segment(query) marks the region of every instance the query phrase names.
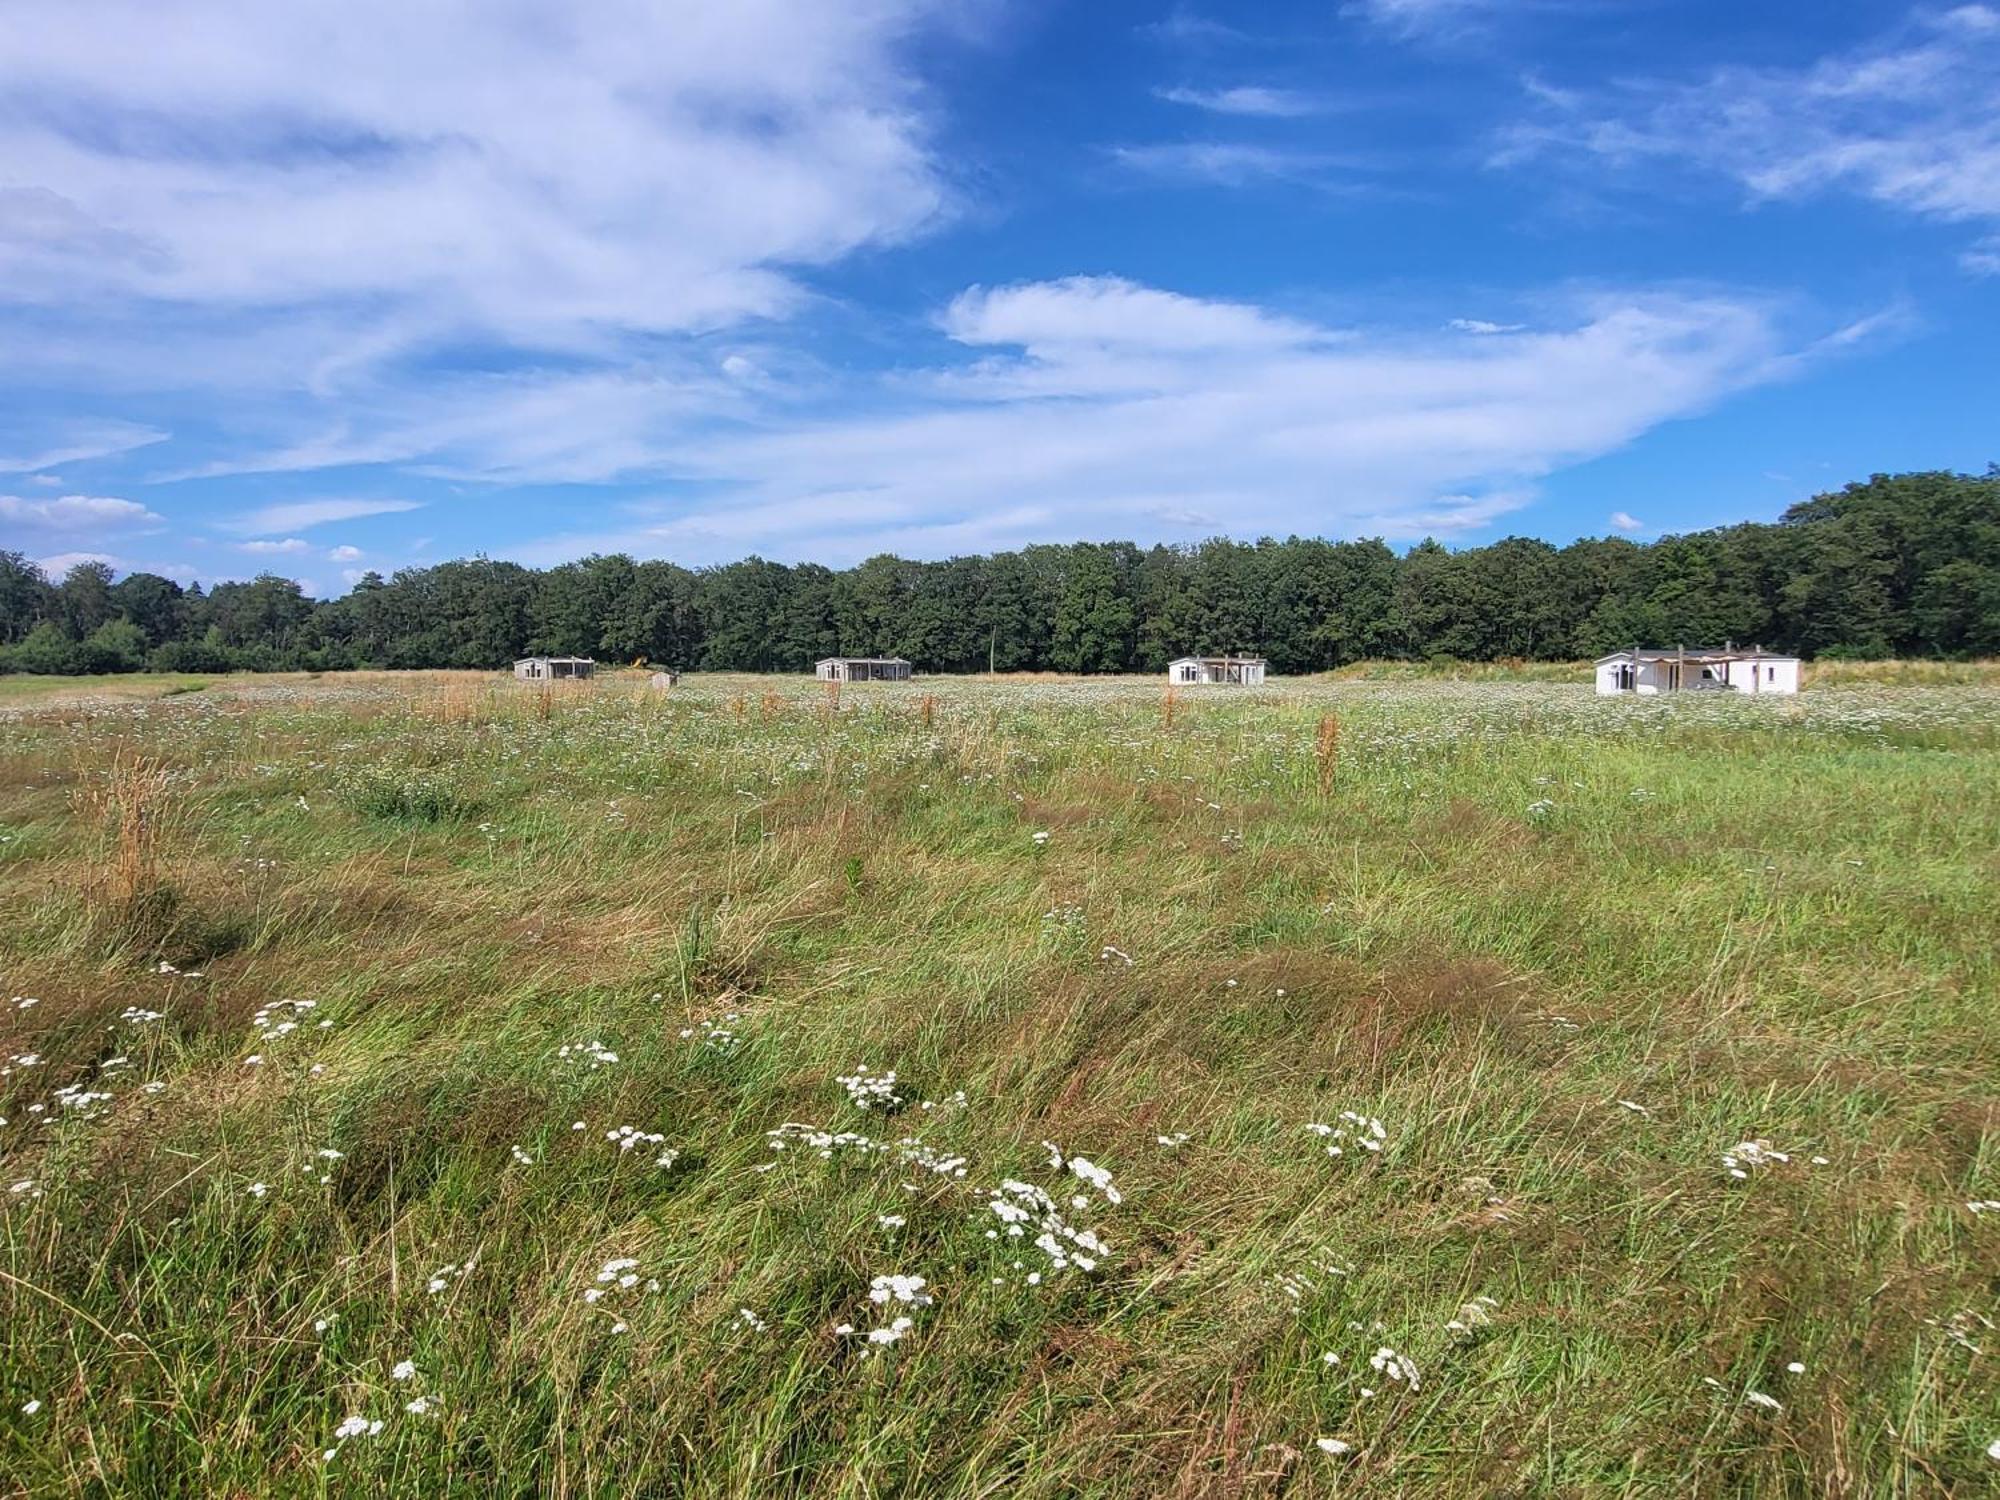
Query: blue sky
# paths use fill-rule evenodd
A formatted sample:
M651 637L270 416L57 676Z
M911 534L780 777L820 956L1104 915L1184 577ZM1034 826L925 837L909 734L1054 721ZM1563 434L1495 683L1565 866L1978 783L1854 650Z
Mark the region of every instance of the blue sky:
M607 549L700 564L749 555L845 564L884 549L927 558L1049 540L1310 534L1474 543L1506 534L1646 536L1754 517L1875 470L1982 467L2000 451L2000 7L1619 0L1361 0L1231 7L1040 0L733 0L727 7L588 0L563 8L311 0L15 0L0 51L0 538L57 570L84 556L206 581L277 570L331 595L360 575L480 552L542 565Z

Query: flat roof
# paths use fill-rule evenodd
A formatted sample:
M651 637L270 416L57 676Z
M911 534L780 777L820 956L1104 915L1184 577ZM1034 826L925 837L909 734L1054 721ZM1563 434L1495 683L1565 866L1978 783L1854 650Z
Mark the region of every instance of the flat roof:
M853 664L908 664L908 660L900 657L850 657L837 656L819 659L816 665L822 665L832 662L841 662Z
M1715 662L1736 660L1797 661L1798 657L1789 654L1751 649L1729 648L1640 648L1635 655L1638 661L1674 661ZM1597 658L1595 664L1636 658L1633 650L1625 649Z

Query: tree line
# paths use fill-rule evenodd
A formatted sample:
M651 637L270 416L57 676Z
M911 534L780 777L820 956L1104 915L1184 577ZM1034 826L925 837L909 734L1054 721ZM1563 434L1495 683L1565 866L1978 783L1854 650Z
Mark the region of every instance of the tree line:
M1753 643L1807 655L1963 657L2000 654L2000 465L1979 476L1937 471L1878 477L1792 506L1775 524L1747 523L1640 543L1625 538L1581 539L1563 548L1522 536L1455 551L1428 540L1399 555L1381 540L1270 539L1142 548L1126 542L1054 544L928 563L881 555L845 570L751 559L702 569L604 554L541 571L483 557L362 577L346 596L318 602L278 575L185 589L166 577L82 562L53 582L20 553L0 551L0 671L56 673L394 668L497 668L524 654L567 654L705 670L802 671L823 655L903 655L923 671L1155 672L1181 653L1239 650L1264 655L1276 674L1310 673L1366 658L1575 659L1631 645Z

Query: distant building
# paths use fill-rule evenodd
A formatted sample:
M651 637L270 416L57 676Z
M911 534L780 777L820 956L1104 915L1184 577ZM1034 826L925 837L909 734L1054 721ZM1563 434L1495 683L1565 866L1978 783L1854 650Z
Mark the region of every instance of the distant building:
M678 681L679 673L671 670L660 670L652 673L648 679L649 687L657 691L665 691L676 685Z
M843 682L909 680L912 675L912 663L902 658L858 658L830 657L816 663L816 674L820 680Z
M1259 657L1225 655L1221 656L1186 656L1175 660L1168 665L1168 681L1173 684L1216 684L1259 685L1265 681L1266 661Z
M522 680L540 680L590 678L594 675L594 659L583 657L564 657L534 656L516 660L513 669L515 678Z
M1678 691L1732 691L1745 694L1796 695L1800 688L1801 662L1796 656L1767 652L1757 647L1745 649L1726 643L1723 648L1626 649L1601 658L1595 664L1596 693L1603 696L1627 692L1644 695Z

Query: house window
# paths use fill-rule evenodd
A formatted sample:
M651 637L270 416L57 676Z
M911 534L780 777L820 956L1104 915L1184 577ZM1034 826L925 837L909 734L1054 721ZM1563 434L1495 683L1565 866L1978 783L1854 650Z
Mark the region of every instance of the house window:
M1767 681L1775 682L1776 670L1773 665L1772 667L1767 667Z

